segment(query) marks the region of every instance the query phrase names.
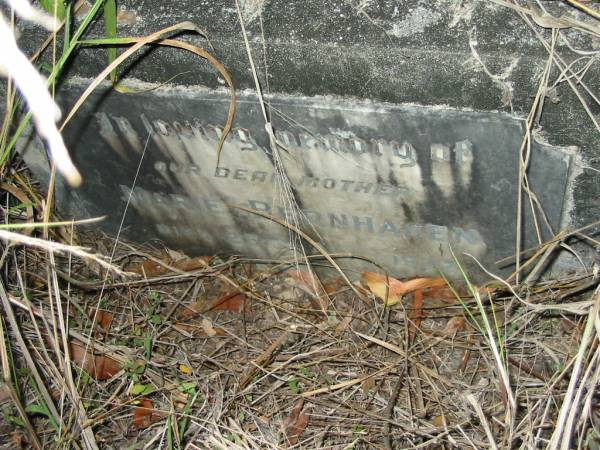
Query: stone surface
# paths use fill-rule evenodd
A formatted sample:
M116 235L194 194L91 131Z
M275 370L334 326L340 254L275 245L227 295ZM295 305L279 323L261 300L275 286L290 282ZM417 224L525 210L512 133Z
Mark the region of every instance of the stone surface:
M373 258L395 273L406 276L452 269L447 244L451 242L457 252L470 252L496 271L495 261L514 253L519 148L525 131L523 119L529 112L549 55L541 42L551 38L550 30L529 24L513 10L491 1L351 0L324 2L317 0L245 0L241 5L258 74L271 106L272 121L278 139L286 145L283 158L298 204L305 214L305 230L322 237L329 251L351 252ZM174 5L154 0L123 1L120 35L142 35L187 19L205 29L219 59L227 66L241 95L233 136L225 147L221 167L215 174L215 134L225 121L227 96L222 80L207 63L184 51L169 49L147 50L123 72L130 78L160 84L177 74L176 87L134 95L100 94L65 132L86 179L82 190L64 195L62 207L84 214L111 214L105 226L115 229L149 130L154 130L128 214L128 235L144 239L168 234L172 243L191 250L244 252L261 247L256 256L280 256L289 237L281 227L239 211L227 211L224 204L242 205L284 216L262 114L250 89L255 88L234 1L181 1ZM531 186L544 209L548 223L538 216L543 239L564 227L585 225L599 218L600 184L597 179L600 157L598 132L570 86L564 81L548 92L535 134L539 142L533 145L529 171ZM571 48L594 52L599 42L588 34L569 27L554 48L567 63L580 57ZM81 51L69 74L90 78L105 65L104 53L89 49ZM554 16L567 15L597 28L596 22L561 2L542 2ZM524 197L525 231L524 248L535 244L528 197ZM597 86L598 72L593 65L582 78L588 87ZM78 87L74 85L61 94L65 106L73 103ZM580 95L596 114L598 107L580 85ZM209 49L205 39L188 35L183 38ZM561 73L555 66L549 77L551 86ZM587 246L578 246L581 257L587 261Z
M230 206L250 208L299 225L333 253L348 253L373 260L394 273L410 275L434 275L441 271L455 276L458 270L449 249L460 255L465 251L496 271L495 261L510 254L515 242L518 162L517 154L524 125L507 114L464 111L444 107L402 106L319 97L271 96L269 100L276 139L282 144L279 157L299 214L295 220L292 200L281 198L287 190L260 119L260 106L254 95L239 96L235 126L225 144L219 167L215 167L217 146L230 101L226 92L161 89L150 94L108 94L83 126L67 128L66 138L77 143L76 161L86 177L84 186L63 199L63 206L75 214L109 215L104 225L116 234L126 203L130 201L123 235L136 239L159 238L173 246L193 253L220 252L275 258L289 254L289 237L286 228ZM535 143L532 149L531 187L543 186L539 198L553 231L560 229L569 179L572 150ZM526 247L535 245L530 215L525 215ZM80 90L71 86L69 103L74 102ZM143 160L137 180L135 174L143 154ZM547 239L553 235L544 227L543 236ZM33 166L34 154L25 155Z

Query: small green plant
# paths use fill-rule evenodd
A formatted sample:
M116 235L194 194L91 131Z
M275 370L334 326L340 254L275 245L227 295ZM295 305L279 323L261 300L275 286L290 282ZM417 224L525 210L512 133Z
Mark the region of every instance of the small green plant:
M365 430L365 427L361 425L356 425L352 427L352 432L356 434L364 434Z
M29 404L25 407L25 411L29 414L40 414L44 416L49 420L55 431L59 432L59 425L45 402L41 393L37 385L33 379L29 377L29 384L33 389L36 395L37 402Z
M162 319L160 315L156 314L151 314L148 319L150 323L156 326L158 326L162 324Z
M141 383L138 383L134 384L130 392L132 396L145 396L149 395L154 392L154 388L150 385Z
M230 433L227 437L228 440L236 444L237 445L242 446L243 444L243 442L241 438L238 434L232 433Z
M94 383L94 379L86 372L83 369L76 367L76 369L79 375L79 378L84 385L93 385Z
M193 381L185 381L187 382L182 382L178 385L178 389L182 392L188 395L195 395L196 393L197 387L197 383Z
M299 382L298 378L294 377L291 377L288 381L288 387L292 393L297 394L299 393Z
M161 295L160 292L154 291L150 291L150 292L148 295L148 299L151 303L155 305L159 303L161 299Z
M200 396L197 390L197 382L183 382L179 384L178 389L182 392L186 393L187 395L186 405L184 406L181 420L179 422L179 436L182 441L189 426L190 420L190 416L192 412L193 405Z
M475 301L478 309L480 320L477 319L460 295L445 276L442 273L442 276L463 308L469 319L484 338L493 355L500 380L500 384L506 396L507 404L507 414L511 416L514 414L516 406L514 396L511 389L508 368L507 356L505 350L505 335L501 332L501 328L495 311L494 302L490 299L490 304L492 316L492 320L489 318L479 292L475 285L471 282L463 267L452 251L452 255L456 264L459 269L468 289L468 292Z
M19 427L25 427L25 423L24 422L21 418L16 415L12 414L2 414L9 423Z
M141 361L137 360L138 361L129 360L124 363L123 369L127 375L132 381L137 382L141 379L140 378L144 373L146 369L146 365L145 361Z
M317 375L307 367L301 367L300 369L299 367L299 372L305 377L309 379L316 379Z
M147 321L153 325L158 326L162 324L162 320L161 316L156 312L161 300L161 294L155 291L151 291L148 297L149 303L149 307L145 315Z
M322 376L326 384L330 385L330 386L335 384L336 382L333 378L332 376L327 373L326 373L322 375Z

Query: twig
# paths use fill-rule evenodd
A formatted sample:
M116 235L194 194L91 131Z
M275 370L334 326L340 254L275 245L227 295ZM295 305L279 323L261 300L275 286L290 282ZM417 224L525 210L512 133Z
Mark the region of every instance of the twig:
M238 392L243 391L250 383L258 372L260 368L268 364L273 359L274 355L285 342L292 332L292 329L286 330L256 358L251 363L251 367L243 374L239 383Z
M403 385L404 381L405 367L403 367L398 374L398 378L396 384L388 401L386 408L383 413L384 417L388 419L384 426L384 433L385 445L387 450L393 450L392 443L391 422L392 424L394 410L398 397Z

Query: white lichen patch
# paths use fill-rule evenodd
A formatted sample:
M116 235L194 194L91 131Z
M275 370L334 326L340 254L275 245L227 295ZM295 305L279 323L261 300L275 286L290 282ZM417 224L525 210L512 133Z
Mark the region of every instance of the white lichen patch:
M393 24L392 28L387 33L396 37L401 38L424 32L426 28L439 22L442 18L442 14L429 8L418 6L412 10L400 20Z
M255 19L261 14L267 1L268 0L239 0L240 5L243 16L246 23L250 23Z

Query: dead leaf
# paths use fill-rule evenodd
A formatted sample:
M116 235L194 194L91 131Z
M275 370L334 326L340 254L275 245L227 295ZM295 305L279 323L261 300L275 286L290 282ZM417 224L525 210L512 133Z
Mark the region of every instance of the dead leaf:
M176 261L185 259L189 258L185 253L181 251L168 248L167 248L163 250L168 254L171 261Z
M409 342L413 342L414 338L424 316L422 306L423 308L424 298L422 290L417 290L414 294L413 306L410 315L411 320L409 324Z
M246 305L247 296L240 292L230 292L212 300L202 299L195 302L194 304L186 306L179 316L180 320L186 320L191 318L191 317L211 311L217 311L221 310L239 312L243 311Z
M424 297L428 300L439 300L447 304L455 304L457 300L455 295L451 288L445 283L443 285L430 287L423 289ZM456 286L457 293L462 296L467 294L460 286Z
M191 324L181 323L177 323L173 325L174 329L183 334L198 337L209 337L205 330L200 326ZM223 336L227 335L226 331L222 328L218 327L213 327L216 336Z
M102 309L98 309L92 308L90 315L92 319L96 316L96 322L103 330L108 331L110 328L113 319L113 315L107 311Z
M442 415L438 415L434 417L432 422L435 427L438 428L444 427L445 423L444 418Z
M20 449L25 448L25 441L23 435L18 431L16 431L11 433L11 437L14 444L13 448L18 449L16 448Z
M201 257L189 258L173 262L172 266L177 269L187 272L205 268L209 267L214 257L210 256L199 256Z
M364 272L362 276L362 281L376 297L383 301L386 306L391 306L396 304L402 300L402 298L405 293L403 283L396 279L373 272Z
M244 309L247 298L245 294L238 292L230 293L223 296L208 310L213 311L224 310L229 311L240 312Z
M464 329L465 325L465 320L462 315L460 316L455 316L449 319L445 327L441 332L442 335L448 337L453 337L460 331Z
M139 262L132 263L126 266L126 271L138 274L149 278L161 275L168 271L159 261L168 265L171 260L168 252L164 251L154 257L157 260L151 259L146 259Z
M216 331L212 325L212 321L207 318L203 318L201 322L202 327L204 331L208 337L213 337L216 335Z
M183 305L183 311L178 315L179 319L183 320L187 320L195 316L204 312L204 308L207 303L206 299L201 300L197 300L194 304L188 305Z
M165 266L169 266L181 271L188 272L209 267L213 257L208 256L204 256L192 258L184 258L180 260L173 261L168 252L164 251L156 260L146 260L140 263L135 263L127 267L127 271L135 273L150 278L161 276L171 272L171 269Z
M319 278L312 271L297 269L288 271L289 279L293 280L297 287L308 293L313 297L311 300L311 306L315 309L321 311L326 314L329 307L329 297L327 292Z
M183 374L188 375L192 375L193 373L193 369L187 365L185 364L179 364L179 371Z
M116 360L108 356L102 355L95 355L90 351L86 351L84 346L77 342L70 342L69 347L70 355L73 362L93 378L100 381L109 379L119 372L121 369L121 364Z
M305 430L309 422L310 416L307 414L300 414L304 405L304 398L299 398L295 403L289 416L285 419L284 423L285 435L289 445L295 445L298 443L299 437Z
M399 303L406 294L419 290L428 289L441 286L446 286L445 280L439 277L435 278L415 278L404 282L375 272L364 272L362 278L362 282L366 284L371 291L376 297L385 302L386 306L391 306Z
M295 269L288 271L289 277L302 287L313 295L318 296L324 294L323 286L318 278L311 272L307 270Z
M340 334L345 332L354 318L351 314L347 314L344 318L336 327L335 331Z
M328 281L323 284L323 287L326 293L331 296L340 291L343 287L347 285L347 283L342 277L338 277L336 278Z
M142 397L139 401L139 405L135 408L133 416L132 423L134 427L139 430L147 428L154 423L161 419L161 415L157 413L154 409L151 400Z
M364 393L369 393L375 386L375 377L367 377L363 382L362 380L361 386Z

